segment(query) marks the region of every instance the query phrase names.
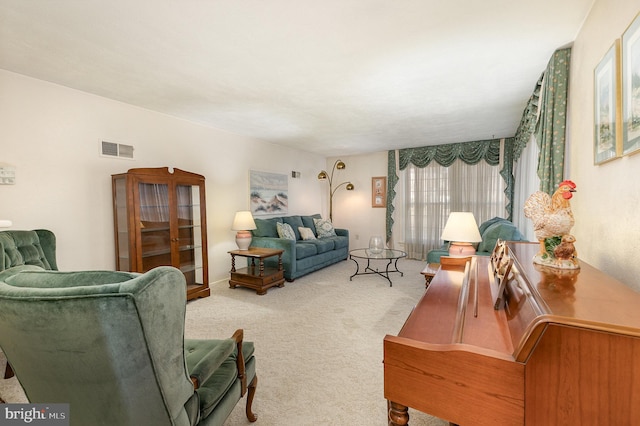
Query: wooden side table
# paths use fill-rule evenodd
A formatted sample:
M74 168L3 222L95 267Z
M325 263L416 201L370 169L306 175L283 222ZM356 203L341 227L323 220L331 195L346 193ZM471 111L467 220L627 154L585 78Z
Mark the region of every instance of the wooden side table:
M262 295L266 294L268 288L275 286L284 287L284 271L282 261L282 255L285 250L275 249L250 247L248 250L233 250L228 252L231 256L231 267L229 284L231 289L240 286L255 289L258 295ZM251 258L251 263L246 268L236 269L235 264L235 256ZM264 263L264 259L273 256L278 256L278 268L265 267ZM256 265L256 259L258 259L258 265Z
M436 263L430 263L426 265L426 266L421 272L422 276L423 274L425 278L425 288L428 287L431 281L437 272L440 266L440 264Z

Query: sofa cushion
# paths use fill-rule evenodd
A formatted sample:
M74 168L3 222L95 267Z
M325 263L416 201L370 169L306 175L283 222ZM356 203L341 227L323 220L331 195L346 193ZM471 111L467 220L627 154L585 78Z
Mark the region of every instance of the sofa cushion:
M276 225L278 236L281 238L292 240L296 241L296 236L293 229L292 228L288 223L281 223L277 222Z
M313 233L317 236L317 231L315 226L314 219L320 219L322 218L320 214L315 214L313 215L305 216L301 216L302 222L303 222L303 226L311 229Z
M292 228L295 234L296 240L301 240L301 238L300 234L298 230L299 227L304 227L303 222L300 216L287 216L282 218L283 222L289 224Z
M348 248L349 244L349 238L346 236L336 236L332 237L329 237L322 240L328 240L333 242L334 248L336 250L346 248Z
M334 250L335 246L334 242L332 238L327 238L323 239L318 239L306 241L306 242L314 244L316 248L318 254L328 252Z
M331 221L327 219L314 219L314 221L318 237L319 238L324 238L336 236L334 228Z
M256 229L251 231L253 235L259 237L269 237L278 238L277 227L277 223L282 223L282 218L277 217L275 218L264 219L254 218L254 221L256 225Z
M300 241L296 243L296 260L306 258L318 254L317 248L313 241Z

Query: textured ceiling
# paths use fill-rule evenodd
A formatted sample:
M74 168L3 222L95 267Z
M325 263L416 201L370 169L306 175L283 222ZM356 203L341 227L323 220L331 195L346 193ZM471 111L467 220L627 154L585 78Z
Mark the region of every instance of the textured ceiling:
M512 136L535 84L554 51L573 41L594 0L445 0L108 0L0 0L0 68L244 135L329 156L363 153L391 149Z

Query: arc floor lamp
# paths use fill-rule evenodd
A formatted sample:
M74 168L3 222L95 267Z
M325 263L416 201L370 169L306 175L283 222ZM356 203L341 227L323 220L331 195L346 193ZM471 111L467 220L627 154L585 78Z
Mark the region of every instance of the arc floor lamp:
M354 185L350 181L346 181L339 184L334 188L333 185L333 177L335 170L342 170L346 168L345 163L338 159L334 164L330 176L328 174L324 169L318 175L318 180L328 180L329 186L329 217L332 222L332 201L334 193L341 187L344 186L349 191L354 190Z

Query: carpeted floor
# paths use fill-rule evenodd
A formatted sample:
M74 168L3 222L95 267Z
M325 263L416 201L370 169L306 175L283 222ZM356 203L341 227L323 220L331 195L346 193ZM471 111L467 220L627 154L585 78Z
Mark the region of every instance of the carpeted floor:
M415 304L424 292L423 262L402 259L397 263L404 276L392 274L393 287L384 279L376 275L357 276L349 281L356 268L352 260L345 261L297 279L281 288L272 288L264 296L258 296L253 290L241 288L230 289L225 281L212 285L210 297L188 302L185 336L195 338L217 338L230 336L236 328L244 328L245 339L254 341L256 346L258 385L253 407L258 419L256 426L287 425L295 426L312 425L360 426L386 425L386 403L383 393L383 339L386 334L397 334ZM8 402L24 402L24 397L15 379L0 380L0 395ZM442 426L449 423L410 409L410 425ZM243 399L232 414L225 425L247 425Z

